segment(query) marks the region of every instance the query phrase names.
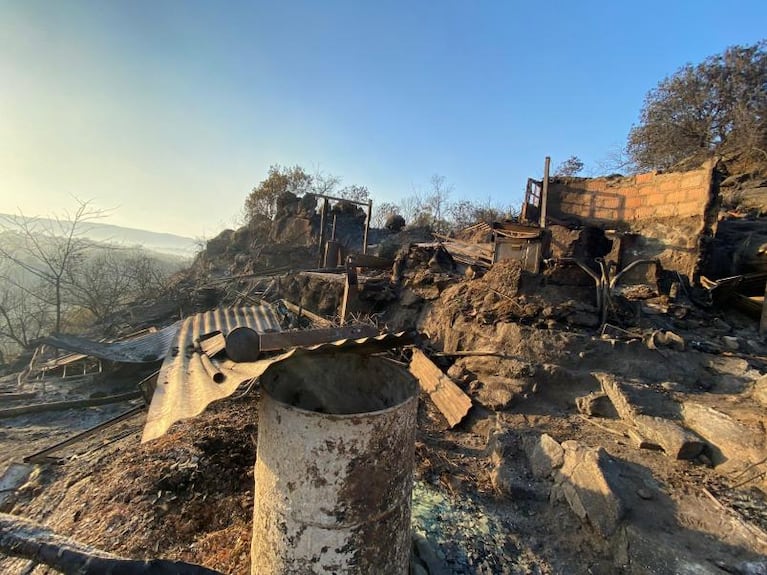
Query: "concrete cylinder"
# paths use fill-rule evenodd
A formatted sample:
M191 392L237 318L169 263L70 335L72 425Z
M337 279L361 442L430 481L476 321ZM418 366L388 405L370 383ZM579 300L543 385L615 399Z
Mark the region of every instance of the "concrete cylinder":
M255 497L251 573L264 575L317 573L402 575L407 574L411 543L410 515L418 391L417 381L403 368L383 358L344 353L293 357L272 367L261 378L263 395L260 406L257 457L255 468Z

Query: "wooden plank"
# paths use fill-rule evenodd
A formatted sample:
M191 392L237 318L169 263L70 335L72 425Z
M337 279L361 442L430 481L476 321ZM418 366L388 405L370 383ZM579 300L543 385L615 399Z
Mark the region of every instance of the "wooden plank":
M319 326L330 327L334 325L332 321L295 304L287 300L283 299L281 300L283 305L290 311L300 317L303 315Z
M201 352L205 354L209 357L213 357L220 352L225 349L226 339L221 331L217 331L204 335L199 338L199 344Z
M472 405L471 399L418 348L413 350L413 355L409 369L412 374L418 379L421 389L429 394L430 398L445 417L451 428L460 423L468 413Z

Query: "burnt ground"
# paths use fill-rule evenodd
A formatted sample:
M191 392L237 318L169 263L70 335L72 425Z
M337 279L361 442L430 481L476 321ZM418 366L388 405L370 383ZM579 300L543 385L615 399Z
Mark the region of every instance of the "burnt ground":
M590 289L528 281L500 265L483 279L443 281L442 273L418 271L405 280L401 297L408 306L392 305L378 317L391 328L412 321L429 334L434 359L475 402L469 416L453 430L424 393L419 408L413 515L417 563L429 573L712 573L765 573L767 517L758 457L765 447L764 411L756 382L767 370L764 344L747 318L659 297L620 301L624 326L640 336L664 328L685 340L684 348L600 335ZM161 439L140 445L141 415L60 453L58 462L38 466L7 502L4 511L35 519L72 538L124 556L170 558L199 563L226 573L249 573L250 532L257 433L257 391L216 403L197 418L178 423ZM576 408L576 398L601 390L595 373L609 373L627 384L643 412L681 423L680 406L691 401L723 412L749 434L742 461L732 455L723 462L710 447L693 460L677 460L658 450L637 448L631 437L628 423L611 413L588 417ZM1 420L0 451L4 463L59 440L71 421L78 430L127 408L123 405ZM7 558L0 560L2 573L48 573L45 567L30 568L30 562ZM451 353L484 350L496 354L462 358ZM721 346L723 336L739 341L737 352Z

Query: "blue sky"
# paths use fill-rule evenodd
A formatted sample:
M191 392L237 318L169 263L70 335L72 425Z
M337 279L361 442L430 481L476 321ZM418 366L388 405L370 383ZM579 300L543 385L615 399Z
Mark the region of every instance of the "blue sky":
M767 2L648 1L636 2L315 2L0 0L0 211L42 216L73 206L72 195L115 209L108 223L208 238L232 223L250 189L264 177L270 164L300 165L342 176L344 183L367 185L375 201L394 201L428 185L431 174L441 174L454 188L453 196L519 205L527 176L541 177L544 156L550 155L555 165L575 153L593 170L615 147L622 145L649 88L687 62L696 62L731 45L753 43L767 35Z

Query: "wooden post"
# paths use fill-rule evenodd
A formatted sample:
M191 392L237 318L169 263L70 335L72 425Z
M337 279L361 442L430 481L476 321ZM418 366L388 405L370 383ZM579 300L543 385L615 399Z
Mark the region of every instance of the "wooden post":
M372 211L372 200L368 200L368 205L367 214L364 233L363 244L363 248L362 253L367 255L367 247L369 231L371 221Z
M340 323L342 326L346 325L347 317L349 313L357 309L356 303L358 296L358 284L357 271L352 256L348 256L346 262L346 268L344 290L340 315Z
M762 338L767 338L767 283L765 286L765 295L762 307L762 312L760 324L760 334L764 337Z
M321 212L320 234L319 238L318 257L318 262L317 267L320 268L324 265L323 264L325 238L326 218L326 214L328 210L329 203L327 198L325 198L322 205Z
M550 165L550 157L546 155L544 169L544 175L542 185L542 189L540 201L540 227L545 229L546 225L547 206L548 196L549 177Z

